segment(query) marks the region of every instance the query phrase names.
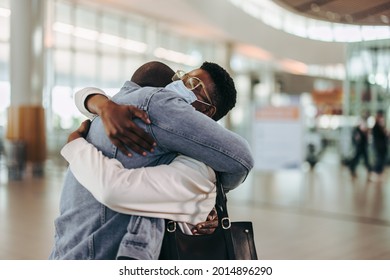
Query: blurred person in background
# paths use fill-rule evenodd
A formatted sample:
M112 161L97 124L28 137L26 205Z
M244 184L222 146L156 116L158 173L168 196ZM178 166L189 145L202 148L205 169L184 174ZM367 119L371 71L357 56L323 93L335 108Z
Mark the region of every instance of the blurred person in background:
M356 168L359 163L361 158L363 158L365 166L369 174L371 170L371 166L369 161L368 152L368 143L369 131L366 120L365 118L361 118L358 125L353 129L352 134L352 142L354 150L354 154L352 158L349 163L349 168L351 172L352 176L356 176Z
M388 152L388 132L386 128L385 117L384 111L380 110L376 113L375 124L372 129L373 145L374 150L375 154L375 161L373 171L370 177L372 181L382 180L383 174L385 168Z

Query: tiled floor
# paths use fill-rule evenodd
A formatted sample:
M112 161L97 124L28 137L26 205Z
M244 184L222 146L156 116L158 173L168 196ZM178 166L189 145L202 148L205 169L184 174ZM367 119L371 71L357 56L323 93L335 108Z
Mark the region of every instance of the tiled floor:
M367 172L361 167L356 178L352 178L347 169L340 165L336 153L330 151L312 171L304 167L300 170L287 170L275 172L266 172L254 171L244 184L229 194L229 212L233 220L253 220L256 242L259 258L268 260L277 259L390 259L390 185L385 178L382 182L372 182L367 180ZM8 181L4 161L0 162L0 259L47 259L51 248L53 237L53 221L58 213L58 204L65 164L59 158L46 163L45 178L34 178L28 175L21 181Z

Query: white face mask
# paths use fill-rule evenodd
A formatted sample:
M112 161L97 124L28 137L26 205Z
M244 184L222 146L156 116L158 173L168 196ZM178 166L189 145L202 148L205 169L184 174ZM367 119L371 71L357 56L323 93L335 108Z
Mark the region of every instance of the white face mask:
M181 80L175 81L174 81L169 84L165 87L166 89L171 90L178 93L182 96L184 100L190 104L191 104L198 99L197 98L195 94L185 86L183 82Z

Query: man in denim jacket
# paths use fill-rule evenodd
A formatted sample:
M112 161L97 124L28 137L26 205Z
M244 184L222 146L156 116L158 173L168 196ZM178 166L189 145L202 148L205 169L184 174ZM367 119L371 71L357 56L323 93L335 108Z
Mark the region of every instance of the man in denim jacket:
M253 166L253 161L248 144L243 138L225 129L215 122L226 114L235 104L236 93L232 79L221 67L212 63L204 63L200 68L188 73L188 77L195 77L203 83L190 91L183 83L184 79L173 82L165 88L140 87L130 81L126 82L118 94L111 100L119 104L131 104L148 113L151 124L146 124L139 120L134 120L139 126L152 135L157 145L152 153L145 155L135 154L131 157L119 151L105 134L101 118L94 118L87 139L107 156L118 159L127 168L135 168L143 166L152 166L169 163L180 153L201 161L220 173L224 186L228 189L233 189L243 181ZM162 219L120 214L109 209L97 202L90 193L79 184L71 172L67 172L61 199L61 214L56 221L55 247L50 258L55 259L111 259L118 258L141 259L158 259L164 228L164 220ZM222 96L229 92L231 96ZM132 231L127 231L128 226Z

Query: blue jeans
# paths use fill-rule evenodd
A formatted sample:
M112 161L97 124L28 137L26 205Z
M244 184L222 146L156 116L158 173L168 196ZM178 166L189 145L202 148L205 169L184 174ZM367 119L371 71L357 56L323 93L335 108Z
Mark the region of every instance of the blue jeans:
M106 135L100 118L95 118L92 122L87 140L97 147L106 157L116 158L127 168L135 168L170 163L178 153L194 158L207 164L220 174L224 186L229 190L239 185L246 177L253 166L253 161L247 141L238 135L227 130L211 119L198 112L177 93L161 88L141 87L131 82L127 81L118 94L113 97L113 101L120 104L132 104L147 112L152 124L147 126L141 120L135 120L139 126L143 128L152 135L157 143L156 150L145 157L135 153L131 158L121 153L110 141ZM55 245L49 259L113 259L117 258L146 259L157 259L160 251L164 230L164 219L159 219L120 214L109 209L95 200L93 196L79 184L69 169L66 174L60 201L60 215L55 222Z

